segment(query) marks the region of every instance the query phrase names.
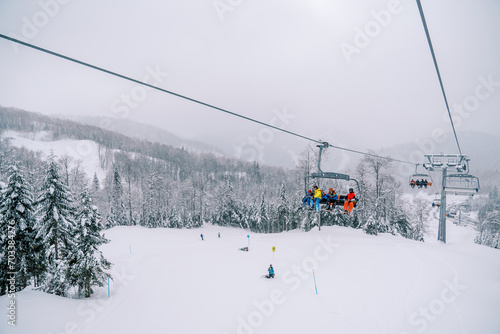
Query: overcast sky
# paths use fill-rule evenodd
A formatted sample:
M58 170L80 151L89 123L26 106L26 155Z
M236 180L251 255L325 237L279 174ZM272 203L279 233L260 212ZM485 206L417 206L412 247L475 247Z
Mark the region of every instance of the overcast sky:
M0 0L0 32L25 41L229 110L317 139L326 140L333 144L361 150L373 149L432 137L435 131L451 132L441 91L415 1L357 0L219 0L160 1L98 0ZM269 132L260 126L157 91L145 90L137 85L0 39L0 104L48 114L85 114L127 118L158 126L186 138L202 140L221 145L244 158L273 159L263 156L266 147L279 146L285 151L300 152L309 142L285 134ZM469 130L500 134L500 0L423 0L423 5L448 98L455 115L458 133Z

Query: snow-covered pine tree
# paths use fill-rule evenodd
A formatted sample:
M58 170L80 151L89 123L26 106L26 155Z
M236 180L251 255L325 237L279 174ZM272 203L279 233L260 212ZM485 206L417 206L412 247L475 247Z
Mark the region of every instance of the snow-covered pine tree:
M180 215L176 207L174 205L171 210L168 219L168 227L173 228L182 228L182 223Z
M259 209L257 215L257 222L256 231L259 232L269 232L269 228L270 218L268 212L264 193L261 194L261 199Z
M489 194L488 198L481 206L478 213L479 227L480 235L476 237L475 241L476 243L496 248L500 248L500 201L498 195L498 191L496 185Z
M257 221L257 212L258 212L255 200L249 205L244 207L245 211L243 216L244 224L249 227L250 230L254 232L256 231Z
M110 275L105 271L111 268L111 263L104 258L98 247L110 241L100 235L103 227L100 215L97 208L94 204L87 188L84 189L80 196L80 201L78 211L75 219L76 225L74 237L75 241L75 246L72 252L69 263L70 264L69 275L71 285L77 287L79 296L89 298L93 292L92 286L103 286Z
M15 282L16 290L19 291L25 288L29 283L30 278L41 274L44 270L43 263L38 261L35 252L43 250L42 243L36 237L36 233L34 229L34 224L32 190L29 184L26 183L23 171L15 162L8 167L8 183L5 189L0 193L0 295L5 294L7 286L7 278L12 277L7 273L12 272L16 272ZM9 251L12 251L15 256L9 258Z
M69 255L74 245L72 238L74 230L74 216L73 197L69 189L60 178L58 165L51 154L49 163L45 175L41 191L36 203L37 207L37 221L36 225L37 231L37 237L42 239L46 247L45 256L48 266L48 271L41 288L45 292L57 294L65 297L69 288L69 283L67 279Z
M71 170L70 173L71 179L70 184L70 188L73 194L80 194L87 185L91 182L81 165L83 161L79 160L74 161L74 166Z
M117 168L115 166L113 173L112 187L111 198L111 204L110 213L107 219L107 225L108 227L120 225L127 225L128 223L126 216L126 212L125 207L123 201L123 188L120 175Z
M372 235L377 235L378 233L377 223L373 216L371 215L370 214L366 223L365 230L366 233Z
M427 231L427 228L425 224L430 217L431 205L430 201L418 196L416 196L408 205L406 209L406 216L409 217L409 220L412 227L411 238L420 241L424 241L424 236Z
M92 186L92 193L94 194L100 191L100 184L99 180L97 176L97 173L95 172L93 177Z
M159 227L164 225L162 218L166 210L165 189L164 181L159 171L157 166L154 166L148 180L147 186L144 196L142 224L147 227Z
M286 197L286 193L285 184L282 182L279 195L279 203L277 209L277 225L278 231L276 232L287 231L290 229L290 220L291 222L290 215L291 215L288 201Z
M241 211L239 202L237 201L233 186L229 175L226 175L224 185L219 191L219 197L220 201L215 214L213 223L217 224L221 226L227 226L242 227L243 229L241 218Z

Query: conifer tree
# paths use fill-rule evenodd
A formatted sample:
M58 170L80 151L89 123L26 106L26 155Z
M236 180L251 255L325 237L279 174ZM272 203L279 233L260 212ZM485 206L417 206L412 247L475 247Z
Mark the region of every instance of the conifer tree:
M45 256L48 266L47 275L43 283L42 289L46 292L53 293L65 297L69 288L69 283L67 279L68 263L69 255L73 247L73 242L72 237L74 229L74 212L72 195L69 189L60 178L58 166L51 155L40 194L37 200L37 210L36 214L38 218L36 226L37 230L37 237L41 238L46 246Z
M16 164L11 164L8 169L8 183L6 187L0 195L0 295L5 294L7 283L7 278L11 278L10 272L15 272L15 284L17 292L23 289L29 284L30 278L43 272L43 262L37 261L35 250L40 252L41 242L35 238L32 192L30 185L26 183L24 174L21 168Z
M87 188L84 189L80 196L80 201L78 211L75 219L76 225L74 237L75 241L75 246L71 255L69 272L70 284L78 288L78 294L82 297L90 297L93 292L92 286L103 286L110 275L105 271L111 268L111 263L104 258L98 247L110 241L100 235L103 228L101 218L97 208L94 204Z
M264 192L261 195L261 200L259 210L257 216L257 231L260 232L269 232L269 228L270 220L266 204Z
M100 184L99 180L97 176L97 174L95 171L92 183L92 193L94 193L94 194L100 191Z
M290 210L288 206L288 201L286 197L286 192L285 185L283 182L280 189L279 200L279 204L277 209L278 219L278 232L284 231L288 231L290 227Z
M239 204L236 198L233 186L229 176L226 174L224 185L219 191L219 198L220 200L217 211L214 218L215 223L221 226L230 226L241 227L241 216Z
M123 201L123 188L121 178L117 168L115 166L113 173L112 185L111 200L111 204L110 213L108 217L107 222L108 227L120 225L126 225L128 224L126 216L126 212L125 207Z

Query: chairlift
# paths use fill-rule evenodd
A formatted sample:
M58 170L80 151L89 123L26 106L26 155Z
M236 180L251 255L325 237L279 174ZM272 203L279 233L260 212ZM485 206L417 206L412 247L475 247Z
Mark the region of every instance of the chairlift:
M415 169L415 173L410 176L408 182L410 186L412 189L417 188L427 188L427 187L432 185L432 178L429 174L423 173L418 173L418 165L420 164L416 164Z
M432 207L440 207L441 205L441 199L438 192L437 194L436 192L435 197L432 203Z
M475 176L468 174L451 174L446 176L445 183L445 191L448 192L453 193L457 195L472 195L478 192L480 188L479 179Z
M455 168L458 173L467 173L469 169L469 162L470 160L467 156L459 154L428 154L430 155L425 155L427 162L423 164L424 168L430 171L434 171L436 169L451 168Z
M361 199L361 193L358 181L347 174L338 173L334 172L323 172L321 168L321 158L323 149L328 148L329 144L325 142L322 144L316 146L319 147L318 164L318 173L312 173L305 177L304 181L305 187L305 192L307 195L309 179L318 180L324 179L331 180L354 181L356 185L357 190L356 195L356 200L354 203L354 208ZM343 206L346 199L346 195L338 195L339 198L335 204L335 205L339 206ZM319 204L328 204L326 199L322 198Z

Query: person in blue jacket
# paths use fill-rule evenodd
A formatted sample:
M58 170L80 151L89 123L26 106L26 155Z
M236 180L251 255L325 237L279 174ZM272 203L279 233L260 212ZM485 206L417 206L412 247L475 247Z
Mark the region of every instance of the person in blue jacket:
M203 242L204 238L203 234L200 234L200 236Z
M312 205L312 201L313 201L312 195L312 191L310 189L306 194L302 201L303 205L308 207L309 209Z
M338 199L338 195L337 194L333 189L334 188L329 188L329 190L328 194L325 195L325 198L327 202L327 210L331 210L334 208L332 207L336 205Z
M275 275L273 265L272 267L272 263L268 269L269 274L265 277L268 278L274 278Z

